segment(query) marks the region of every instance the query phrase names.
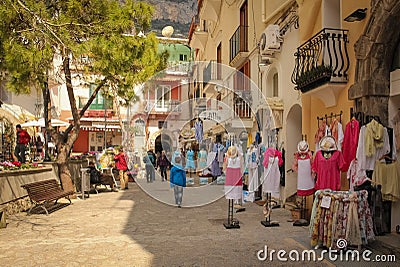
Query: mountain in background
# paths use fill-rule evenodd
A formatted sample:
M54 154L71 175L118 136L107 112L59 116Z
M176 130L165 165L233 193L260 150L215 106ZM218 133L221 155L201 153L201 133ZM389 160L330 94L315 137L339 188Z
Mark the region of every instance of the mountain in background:
M157 33L158 36L162 36L161 32L164 27L169 25L174 28L174 32L172 37L181 38L187 38L193 15L194 17L197 13L197 4L198 0L144 0L144 1L154 5L155 10L152 22L152 30Z

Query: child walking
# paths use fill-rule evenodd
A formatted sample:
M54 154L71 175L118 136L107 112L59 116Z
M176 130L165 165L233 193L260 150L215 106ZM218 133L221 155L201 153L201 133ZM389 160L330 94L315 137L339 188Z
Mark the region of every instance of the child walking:
M181 164L181 157L180 155L174 158L173 166L170 171L170 184L172 188L173 186L174 192L175 202L179 209L180 208L181 208L183 193L183 189L186 185L186 173L184 169Z

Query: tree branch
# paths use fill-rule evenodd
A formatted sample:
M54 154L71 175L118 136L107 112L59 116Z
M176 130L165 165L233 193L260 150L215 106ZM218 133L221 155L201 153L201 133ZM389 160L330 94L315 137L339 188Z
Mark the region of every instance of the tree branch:
M108 78L106 77L99 83L95 89L85 105L80 111L79 114L79 119L82 117L93 101L101 88L103 87L106 82L107 82ZM68 133L73 129L75 122L75 118L72 124L70 124L70 125L65 131L66 134L70 134Z
M22 7L28 12L35 18L37 22L45 26L45 27L61 45L65 48L67 47L57 34L37 15L27 7L19 0L17 0L18 4Z

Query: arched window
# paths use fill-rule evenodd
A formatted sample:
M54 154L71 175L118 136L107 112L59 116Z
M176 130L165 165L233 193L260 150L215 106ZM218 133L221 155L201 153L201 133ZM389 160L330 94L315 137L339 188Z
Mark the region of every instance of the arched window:
M134 126L135 132L135 136L145 136L145 122L141 119L137 119L135 122L135 128Z

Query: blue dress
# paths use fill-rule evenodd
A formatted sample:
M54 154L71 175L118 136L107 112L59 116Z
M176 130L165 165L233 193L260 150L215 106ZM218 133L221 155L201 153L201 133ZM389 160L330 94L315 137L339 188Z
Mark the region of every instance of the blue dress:
M196 169L194 159L194 151L192 150L188 150L186 154L187 159L186 162L186 167L184 168L189 169Z

